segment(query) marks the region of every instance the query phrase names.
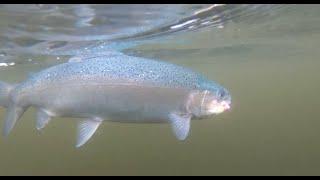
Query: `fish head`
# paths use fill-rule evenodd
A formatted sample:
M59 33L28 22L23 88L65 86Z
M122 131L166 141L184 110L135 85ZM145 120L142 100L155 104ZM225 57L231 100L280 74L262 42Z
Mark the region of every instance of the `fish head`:
M219 114L228 110L230 110L231 106L231 96L228 90L223 87L219 85L214 83L210 83L209 85L204 86L204 88L199 90L193 95L192 102L192 114L196 117L200 118L204 118L208 116Z

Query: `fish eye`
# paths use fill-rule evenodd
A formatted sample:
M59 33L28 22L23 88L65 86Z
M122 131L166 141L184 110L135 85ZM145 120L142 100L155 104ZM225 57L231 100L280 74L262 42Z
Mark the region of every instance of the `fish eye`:
M216 97L221 98L222 98L226 95L225 91L221 90L222 91L218 91L218 96Z

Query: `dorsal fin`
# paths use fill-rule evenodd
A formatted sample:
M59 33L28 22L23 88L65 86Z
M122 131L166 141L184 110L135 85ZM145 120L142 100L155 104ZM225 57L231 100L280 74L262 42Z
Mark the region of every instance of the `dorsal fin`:
M102 53L88 54L80 54L76 56L71 57L68 61L69 62L81 62L92 59L97 58L105 57L107 59L108 57L115 56L124 55L120 52L114 51L106 51Z
M34 77L36 73L34 72L29 72L27 76L27 79L30 79Z
M71 58L67 61L70 62L79 62L83 61L83 58L82 58L78 56L75 56Z

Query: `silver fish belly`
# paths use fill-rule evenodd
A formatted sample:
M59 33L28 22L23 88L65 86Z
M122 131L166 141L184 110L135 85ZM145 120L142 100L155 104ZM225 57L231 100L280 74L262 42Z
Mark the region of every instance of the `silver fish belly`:
M5 122L4 133L8 135L15 123L22 115L28 107L33 107L37 109L37 129L41 129L50 121L52 117L74 117L83 119L79 122L77 147L79 147L88 141L103 121L123 122L132 123L163 123L167 122L172 124L173 131L178 139L183 140L187 137L189 130L191 118L203 115L203 106L205 97L208 92L215 94L222 91L225 93L223 99L230 104L230 96L224 88L217 84L207 80L202 76L186 68L172 64L163 62L119 54L112 56L101 56L89 58L72 60L69 62L52 67L35 74L25 81L19 84L11 86L5 83L0 83L0 91L7 92L0 94L0 100L5 99L0 104L8 108Z

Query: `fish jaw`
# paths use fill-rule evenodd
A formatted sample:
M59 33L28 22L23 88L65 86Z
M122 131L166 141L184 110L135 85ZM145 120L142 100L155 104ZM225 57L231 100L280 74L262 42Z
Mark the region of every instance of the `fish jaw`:
M219 114L226 111L226 110L230 110L231 106L230 107L230 102L226 101L216 102L218 101L215 101L211 102L208 108L209 109L208 112L214 114Z

